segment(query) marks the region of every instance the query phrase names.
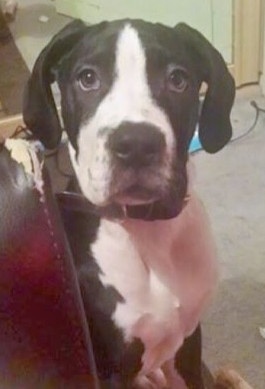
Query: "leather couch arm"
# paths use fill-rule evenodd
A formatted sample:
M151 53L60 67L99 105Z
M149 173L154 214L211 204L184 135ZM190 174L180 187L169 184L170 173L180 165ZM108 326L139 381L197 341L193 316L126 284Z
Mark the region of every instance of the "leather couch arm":
M5 146L0 146L0 300L0 387L4 389L42 389L65 389L98 388L95 364L90 339L88 326L86 321L72 257L53 195L50 188L49 179L42 163L40 153L36 152L33 145L23 140L7 140Z

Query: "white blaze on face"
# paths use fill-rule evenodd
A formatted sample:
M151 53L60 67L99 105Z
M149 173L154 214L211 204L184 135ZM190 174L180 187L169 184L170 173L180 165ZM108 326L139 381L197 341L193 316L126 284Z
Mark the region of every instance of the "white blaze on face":
M70 145L70 155L83 193L94 203L99 205L104 203L108 200L110 183L112 179L112 174L111 159L108 151L106 145L110 132L119 126L122 122L127 121L136 123L143 122L155 125L164 134L166 142L167 161L171 161L175 147L175 142L173 130L165 113L155 102L152 98L146 71L146 59L145 52L137 32L132 26L128 24L123 28L118 37L116 48L116 53L114 82L109 92L104 98L99 105L94 116L82 124L77 142L79 150L78 157L76 161L74 151ZM167 170L169 165L167 162Z

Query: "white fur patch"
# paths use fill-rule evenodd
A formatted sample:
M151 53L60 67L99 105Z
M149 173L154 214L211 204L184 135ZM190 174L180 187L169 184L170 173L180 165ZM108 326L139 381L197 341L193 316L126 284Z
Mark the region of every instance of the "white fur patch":
M158 319L166 314L168 310L179 307L179 301L159 280L156 275L151 269L147 267L137 251L131 238L127 231L118 223L103 219L100 226L97 240L92 247L92 252L104 274L100 276L101 280L104 285L114 285L119 291L124 298L129 300L131 304L135 305L137 311L124 315L123 309L124 303L119 304L115 316L118 327L127 328L135 323L135 319L143 314L148 313L154 314ZM131 340L128 332L127 334L128 340Z
M146 71L146 59L145 52L137 32L132 26L126 25L118 37L116 51L115 74L115 79L111 89L101 102L96 111L95 115L82 125L77 142L79 150L78 161L74 160L73 150L70 152L73 164L82 189L85 195L94 203L99 205L105 202L108 198L110 185L112 178L112 172L110 158L108 151L105 146L111 130L117 128L123 121L138 122L144 122L158 127L165 137L166 143L167 161L171 161L175 148L175 140L173 130L164 111L160 108L152 98L148 82ZM165 168L169 169L169 162Z
M179 345L174 342L173 337L178 343L178 336L175 336L178 325L178 309L180 305L178 298L170 290L158 277L154 270L146 265L145 261L140 256L129 234L120 224L103 219L100 226L97 240L92 246L92 252L99 266L103 273L100 277L102 283L106 286L113 285L126 301L118 304L112 318L116 325L124 331L125 340L129 342L133 340L134 336L142 339L147 349L143 358L143 370L148 372L160 367L162 363L172 356ZM170 337L170 347L166 343L166 350L161 354L154 353L154 348L159 347L166 337Z
M125 340L129 342L134 338L140 338L145 346L142 362L141 377L147 375L162 367L164 363L172 359L186 337L190 335L195 329L203 311L207 305L215 287L217 272L215 258L215 248L206 216L200 202L192 195L188 205L177 218L164 221L146 222L138 220L128 219L120 223L102 219L97 238L92 247L92 253L102 271L101 281L106 287L112 285L121 295L125 301L118 304L112 318L115 323L123 332Z

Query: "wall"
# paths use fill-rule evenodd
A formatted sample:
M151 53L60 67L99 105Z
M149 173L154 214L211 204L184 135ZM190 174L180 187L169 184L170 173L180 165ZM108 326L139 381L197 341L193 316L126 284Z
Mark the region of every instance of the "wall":
M172 26L176 25L179 21L184 21L200 31L221 51L227 63L231 63L232 59L232 14L233 0L227 0L223 2L217 0L136 0L132 1L118 0L56 0L56 7L58 12L74 17L80 18L89 23L96 23L103 20L111 20L129 17L134 18L139 18L155 22L160 22Z

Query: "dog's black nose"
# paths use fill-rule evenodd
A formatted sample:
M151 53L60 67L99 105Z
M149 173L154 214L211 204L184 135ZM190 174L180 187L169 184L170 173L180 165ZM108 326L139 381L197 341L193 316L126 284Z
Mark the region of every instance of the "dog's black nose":
M109 142L109 148L113 156L124 164L133 167L139 167L160 161L165 147L165 137L157 127L146 123L138 123L124 122L110 135Z

